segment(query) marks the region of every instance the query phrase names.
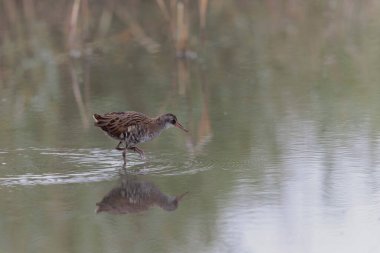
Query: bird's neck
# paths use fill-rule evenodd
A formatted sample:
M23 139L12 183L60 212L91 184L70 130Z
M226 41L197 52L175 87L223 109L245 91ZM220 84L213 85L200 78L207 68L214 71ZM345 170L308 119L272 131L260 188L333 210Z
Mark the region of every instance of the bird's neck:
M152 125L153 131L160 132L165 129L167 128L167 124L166 123L162 118L158 117L157 117L153 119L152 118L153 123Z
M161 192L159 192L157 198L157 205L165 210L166 210L171 206L173 201L174 201L174 198L165 194L164 194Z

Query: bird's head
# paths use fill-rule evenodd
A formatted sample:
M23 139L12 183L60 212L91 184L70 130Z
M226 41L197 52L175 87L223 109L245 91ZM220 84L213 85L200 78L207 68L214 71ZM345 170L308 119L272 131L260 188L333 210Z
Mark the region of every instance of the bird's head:
M170 197L169 196L168 202L167 204L163 206L163 209L167 211L173 211L177 209L179 203L186 194L188 194L188 192L186 192L178 196Z
M168 114L161 115L160 118L164 123L166 128L174 126L186 132L188 132L188 130L183 127L178 121L176 116L170 113L166 113Z

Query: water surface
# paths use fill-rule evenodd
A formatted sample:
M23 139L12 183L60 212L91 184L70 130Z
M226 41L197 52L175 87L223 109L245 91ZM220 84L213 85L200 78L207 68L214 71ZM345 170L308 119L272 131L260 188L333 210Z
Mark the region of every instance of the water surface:
M53 4L44 1L30 4L3 0L0 10L0 115L0 199L0 252L7 252L340 252L380 252L380 218L380 126L379 45L380 5L375 1L358 2L351 1L289 2L221 1L176 2L155 1L148 3L114 1L114 5L97 2L77 1ZM121 153L113 149L117 144L92 125L92 112L135 110L153 116L166 112L173 112L190 133L169 129L154 141L141 145L148 159L142 160L135 154L128 154L128 167L123 171ZM122 181L126 173L144 182L150 182L165 195L172 196L187 192L175 210L168 211L154 204L144 211L126 214L96 213L96 204ZM208 2L205 14L200 6Z

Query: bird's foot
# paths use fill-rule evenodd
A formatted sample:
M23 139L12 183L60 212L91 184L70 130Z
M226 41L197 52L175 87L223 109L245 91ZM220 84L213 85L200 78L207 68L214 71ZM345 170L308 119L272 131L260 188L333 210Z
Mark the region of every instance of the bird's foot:
M132 150L134 152L138 153L140 157L142 160L146 160L146 158L144 152L144 151L137 147L131 147L130 150Z
M123 160L124 164L123 162L123 168L126 168L127 161L126 160L126 150L124 149L123 153L122 151Z

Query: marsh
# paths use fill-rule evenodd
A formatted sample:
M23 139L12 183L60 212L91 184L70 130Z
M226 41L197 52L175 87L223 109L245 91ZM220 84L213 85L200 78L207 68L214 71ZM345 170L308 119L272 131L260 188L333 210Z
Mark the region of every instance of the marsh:
M0 0L0 200L0 252L205 252L346 252L380 252L380 112L380 60L380 6L377 1L326 1L185 1L168 0L146 1L92 1L82 0L60 1L22 1ZM151 208L142 212L119 215L94 212L95 205L116 185L123 163L120 152L114 149L115 141L104 136L93 124L91 114L134 110L152 116L172 112L190 132L170 130L162 132L161 136L141 146L147 159L142 161L137 154L128 153L126 170L137 175L142 180L152 182L164 193L173 196L189 191L175 211L169 212L161 208Z

